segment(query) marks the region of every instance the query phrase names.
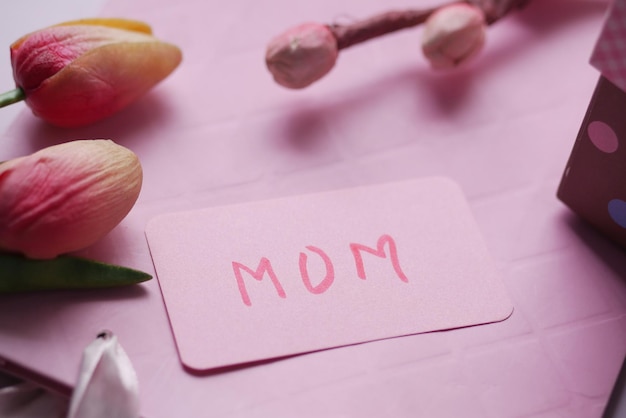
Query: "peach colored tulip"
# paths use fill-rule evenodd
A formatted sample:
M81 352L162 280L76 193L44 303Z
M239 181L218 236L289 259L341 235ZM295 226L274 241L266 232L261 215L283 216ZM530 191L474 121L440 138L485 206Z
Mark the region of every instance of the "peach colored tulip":
M139 195L142 182L142 170L137 156L131 151L108 140L80 140L53 146L43 149L31 155L10 160L0 164L0 249L20 253L32 258L53 258L57 255L82 249L94 243L115 227L130 211Z
M163 42L152 36L150 27L143 23L121 19L87 19L55 25L26 35L12 44L10 48L14 80L34 114L51 123L60 126L78 126L88 124L109 116L130 104L171 73L178 65L182 58L180 49L173 45Z
M288 30L270 41L266 53L266 65L277 83L285 87L293 89L300 89L308 86L321 78L329 72L335 64L338 54L337 42L328 26L316 23L305 23Z
M422 46L423 53L430 62L432 67L436 69L453 68L466 61L478 53L484 45L486 33L486 25L484 13L479 7L460 3L443 7L431 15L426 22L423 33Z

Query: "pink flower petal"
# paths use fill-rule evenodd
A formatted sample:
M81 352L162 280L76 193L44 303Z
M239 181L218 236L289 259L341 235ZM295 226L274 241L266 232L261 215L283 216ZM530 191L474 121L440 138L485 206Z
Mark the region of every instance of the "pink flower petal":
M84 140L71 142L46 148L31 155L0 164L0 249L22 253L33 258L52 258L60 254L78 250L93 244L112 229L127 215L138 197L142 181L142 170L136 155L127 149L107 140Z

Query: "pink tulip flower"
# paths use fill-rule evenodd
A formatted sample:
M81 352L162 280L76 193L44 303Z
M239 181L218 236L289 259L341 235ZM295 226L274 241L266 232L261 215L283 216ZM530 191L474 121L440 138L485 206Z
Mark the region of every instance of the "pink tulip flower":
M178 47L161 41L152 36L150 27L140 22L121 19L86 19L56 25L25 35L10 46L13 74L18 90L35 115L55 125L69 127L88 124L110 116L130 104L170 74L180 63L182 55Z
M270 41L266 51L266 65L277 83L285 87L293 89L300 89L308 86L321 78L329 72L335 64L338 54L337 42L328 26L316 23L305 23L288 30Z
M485 16L481 9L472 5L459 3L441 8L431 15L425 23L422 42L423 53L430 62L432 67L436 69L453 68L473 57L481 50L485 42L486 30Z
M130 211L139 195L142 182L142 168L136 155L131 151L108 140L80 140L53 146L43 149L31 155L0 163L0 250L20 253L31 258L48 259L64 253L80 250L96 242L116 226Z

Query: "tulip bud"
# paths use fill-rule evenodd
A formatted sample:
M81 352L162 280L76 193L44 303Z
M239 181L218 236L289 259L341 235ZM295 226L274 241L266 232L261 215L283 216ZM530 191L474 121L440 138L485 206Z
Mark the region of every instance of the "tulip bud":
M431 15L426 22L423 33L422 46L423 53L430 62L433 68L440 69L456 67L478 53L484 45L486 33L486 25L484 13L479 7L460 3L443 7Z
M306 23L290 29L275 38L269 43L266 53L266 65L277 83L287 88L298 89L306 87L326 75L334 67L338 54L337 42L328 26L315 23Z
M115 227L130 211L139 195L142 182L142 170L137 156L131 151L108 140L80 140L49 147L28 156L17 158L0 164L0 249L20 253L32 258L53 258L60 254L82 249L94 243Z
M181 51L176 46L160 41L153 36L149 27L143 23L119 19L90 19L64 23L31 33L14 42L10 48L13 73L16 84L24 93L26 102L34 114L51 123L60 126L78 126L88 124L109 116L130 104L171 73L181 61Z

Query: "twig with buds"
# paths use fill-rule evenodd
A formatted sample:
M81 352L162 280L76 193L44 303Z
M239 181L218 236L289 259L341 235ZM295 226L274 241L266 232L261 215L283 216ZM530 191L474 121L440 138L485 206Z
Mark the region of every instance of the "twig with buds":
M493 24L514 10L523 7L530 0L462 0L427 9L419 10L389 11L364 20L344 25L334 24L305 23L290 29L270 41L266 53L266 64L277 83L287 88L298 89L306 87L325 76L334 67L340 50L392 32L425 24L421 49L433 68L447 68L456 67L478 53L484 44L487 25Z

